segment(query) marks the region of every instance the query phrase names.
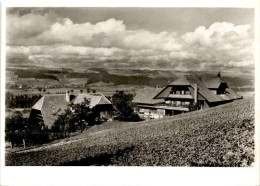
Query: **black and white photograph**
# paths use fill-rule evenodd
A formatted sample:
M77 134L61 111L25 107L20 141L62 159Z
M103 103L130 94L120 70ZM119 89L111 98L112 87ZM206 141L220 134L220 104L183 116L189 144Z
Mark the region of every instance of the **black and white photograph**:
M5 64L3 72L5 73L4 96L5 103L1 103L4 114L4 156L5 167L44 166L87 167L148 167L152 168L161 167L243 167L248 168L256 167L255 112L255 8L211 7L61 7L5 7L5 48L4 52Z

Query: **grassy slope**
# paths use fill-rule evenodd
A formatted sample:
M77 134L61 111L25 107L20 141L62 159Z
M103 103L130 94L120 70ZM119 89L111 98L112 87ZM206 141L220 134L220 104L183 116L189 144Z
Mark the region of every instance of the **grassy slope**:
M6 159L6 165L133 165L137 166L142 165L155 166L153 165L169 166L249 166L254 160L254 108L253 101L247 100L242 100L232 103L212 108L157 120L147 121L138 123L116 124L110 127L106 125L94 128L78 137L85 139L73 143L45 149L39 151L16 154L7 154Z

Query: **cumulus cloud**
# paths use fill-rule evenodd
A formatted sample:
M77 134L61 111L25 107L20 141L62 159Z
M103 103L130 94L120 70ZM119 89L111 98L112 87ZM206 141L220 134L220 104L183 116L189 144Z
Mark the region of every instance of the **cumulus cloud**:
M185 33L181 35L177 33L163 31L158 33L154 33L148 30L129 30L122 20L116 20L112 18L104 21L93 24L89 22L81 23L75 23L68 18L60 18L47 13L41 14L30 13L22 15L14 14L8 14L7 19L7 56L26 56L29 61L45 63L44 61L55 63L61 63L66 60L75 63L78 65L86 63L96 64L106 66L111 65L124 67L129 66L134 68L139 66L138 64L146 65L151 68L156 68L167 65L172 68L181 69L187 68L188 69L201 68L208 69L216 67L226 67L224 68L253 66L253 37L250 32L250 25L235 25L231 23L223 22L222 23L216 22L207 28L203 26L199 26L192 32Z

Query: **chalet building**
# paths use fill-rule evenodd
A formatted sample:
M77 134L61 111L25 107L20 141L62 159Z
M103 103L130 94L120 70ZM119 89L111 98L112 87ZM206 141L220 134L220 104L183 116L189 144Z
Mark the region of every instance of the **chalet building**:
M212 107L230 102L237 99L241 99L243 98L228 87L227 83L221 80L219 74L217 78L202 78L200 79L194 76L182 76L175 81L168 84L165 88L161 89L146 89L137 91L133 101L137 106L136 110L142 118L161 118L165 116L170 116L179 114L191 111L196 110Z
M90 108L91 108L96 111L94 112L99 112L101 117L107 119L112 119L112 114L114 110L114 108L110 101L102 94L83 94L73 95L68 92L70 91L66 91L66 94L56 94L44 95L31 109L29 120L35 122L39 122L37 123L43 122L46 127L50 129L60 114L67 108L70 103L77 104L83 102L85 98L89 100L90 100Z

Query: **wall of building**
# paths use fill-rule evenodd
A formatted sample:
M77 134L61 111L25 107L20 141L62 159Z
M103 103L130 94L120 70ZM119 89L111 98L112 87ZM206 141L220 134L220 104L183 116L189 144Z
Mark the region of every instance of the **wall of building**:
M144 108L140 108L139 110L139 114L141 118L148 119L152 119L161 118L165 115L165 111L164 109L160 109Z

